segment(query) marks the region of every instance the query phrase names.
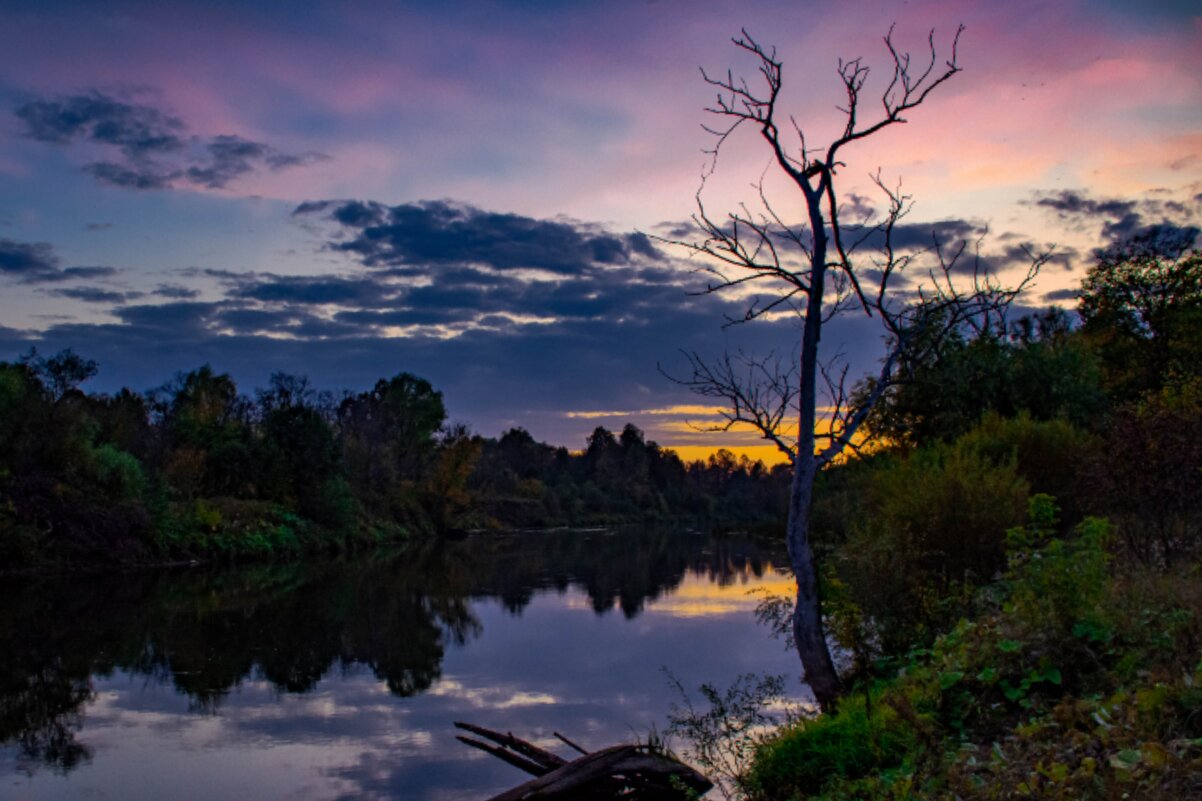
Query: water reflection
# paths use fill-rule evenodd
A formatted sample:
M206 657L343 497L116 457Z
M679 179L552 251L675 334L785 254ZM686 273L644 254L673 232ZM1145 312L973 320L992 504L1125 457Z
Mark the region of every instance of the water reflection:
M548 738L556 727L598 747L662 726L668 700L660 666L677 672L688 687L749 671L796 672L792 658L753 625L747 587L782 582L770 566L778 556L737 540L714 541L677 532L563 533L431 542L399 553L326 565L275 565L235 570L195 569L85 578L8 580L0 588L6 601L0 612L0 799L13 787L21 798L109 795L115 797L473 798L520 780L511 769L455 745L449 721L459 718Z

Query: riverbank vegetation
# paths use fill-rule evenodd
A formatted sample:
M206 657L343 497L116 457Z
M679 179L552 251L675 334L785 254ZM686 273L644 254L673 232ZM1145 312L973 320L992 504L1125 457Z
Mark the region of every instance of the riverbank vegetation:
M950 338L934 358L905 366L907 380L890 389L869 423L886 444L871 454L830 467L819 480L813 527L823 569L823 612L845 656L840 671L848 689L835 708L773 728L759 725L780 687L745 683L739 704L676 715L673 731L705 746L715 767L733 763L718 751L747 755L727 776L729 793L753 799L1176 799L1202 796L1202 357L1202 254L1172 242L1193 244L1197 228L1184 238L1159 229L1099 256L1083 283L1076 317L1053 310L998 329ZM787 636L791 598L763 603L761 614ZM725 727L743 733L725 741L714 733ZM708 687L709 700L728 697Z
M379 381L369 392L317 393L304 377L278 374L252 397L241 394L232 378L203 365L149 392L85 393L80 386L99 370L95 363L69 350L47 358L33 351L15 363L0 362L0 568L204 559L273 558L315 551L338 551L467 529L595 525L625 522L720 521L737 524L770 521L782 514L782 476L724 451L704 462L686 464L628 424L619 435L597 427L580 453L538 442L523 429L512 429L493 440L448 423L441 395L429 382L407 373Z

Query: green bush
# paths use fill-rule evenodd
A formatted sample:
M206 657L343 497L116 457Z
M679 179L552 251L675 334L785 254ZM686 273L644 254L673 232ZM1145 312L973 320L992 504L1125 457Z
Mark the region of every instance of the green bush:
M1032 493L1042 493L1055 497L1063 504L1063 523L1070 527L1080 521L1081 511L1075 503L1082 490L1082 467L1098 450L1093 437L1063 419L1037 420L1025 412L1014 418L1004 418L994 413L987 414L980 423L958 441L961 446L969 448L994 464L1002 464L1013 460L1016 473L1028 482Z
M869 705L863 696L844 699L837 714L800 721L785 728L758 748L753 763L744 783L749 798L765 801L780 801L819 794L833 782L849 780L882 773L901 766L907 754L914 746L913 732L900 719L894 710L879 703Z
M1011 530L1008 534L1012 562L1009 612L1011 620L1030 636L1043 638L1053 645L1078 637L1101 640L1107 636L1108 624L1102 611L1108 585L1110 557L1107 548L1112 538L1107 520L1089 517L1077 527L1073 538L1044 540L1055 530L1057 511L1053 499L1045 495L1035 495L1030 502L1030 524L1025 528Z
M1005 530L1021 522L1029 484L1017 473L1014 456L999 457L968 440L924 449L884 461L864 477L861 516L839 554L838 571L871 624L883 653L905 652L914 642L926 642L961 616L974 587L989 581L1005 567Z
M110 500L120 502L140 500L144 497L147 487L147 482L142 464L135 456L110 444L104 444L92 450L92 469L96 479Z

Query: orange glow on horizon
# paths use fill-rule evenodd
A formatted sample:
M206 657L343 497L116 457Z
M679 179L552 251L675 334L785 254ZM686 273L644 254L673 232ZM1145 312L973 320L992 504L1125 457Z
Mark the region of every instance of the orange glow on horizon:
M712 445L685 445L663 446L664 450L675 452L686 463L700 460L704 461L720 450L727 450L737 457L745 456L752 461L761 461L769 467L787 462L786 456L773 445L723 445L719 442Z

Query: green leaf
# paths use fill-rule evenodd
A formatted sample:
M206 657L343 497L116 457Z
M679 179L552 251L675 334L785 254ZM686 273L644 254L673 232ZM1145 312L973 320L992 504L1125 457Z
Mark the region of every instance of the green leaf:
M1108 761L1112 767L1124 770L1132 770L1139 765L1142 760L1142 754L1139 750L1125 749L1110 757Z
M963 679L965 675L963 671L948 671L940 674L939 680L941 690L948 690Z
M1022 646L1020 642L1008 639L1004 639L998 642L998 649L1005 653L1014 653L1019 651Z
M976 676L977 680L987 684L992 684L997 681L999 674L998 670L993 667L987 667L980 671Z

